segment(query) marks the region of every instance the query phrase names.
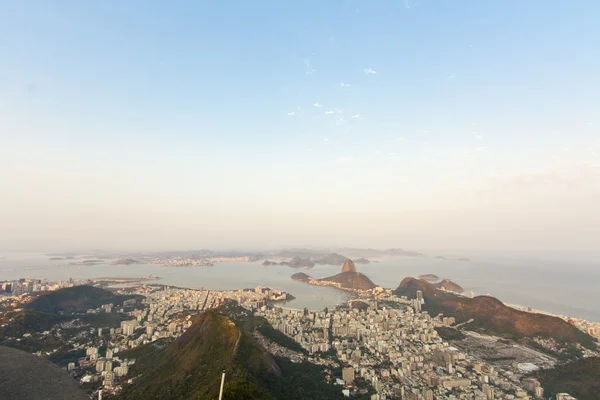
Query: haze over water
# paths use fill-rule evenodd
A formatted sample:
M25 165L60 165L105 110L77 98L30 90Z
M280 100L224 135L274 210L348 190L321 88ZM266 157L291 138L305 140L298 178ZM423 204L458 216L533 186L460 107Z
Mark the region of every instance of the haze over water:
M596 288L600 278L600 270L596 262L576 261L476 258L468 262L435 259L430 257L395 257L378 259L379 263L357 266L358 270L371 278L376 284L388 288L396 288L404 277L432 273L452 280L464 287L467 293L472 291L476 294L490 294L509 304L515 304L553 313L600 321L600 311L596 306L600 301L600 291ZM296 269L285 266L264 266L259 262L216 263L211 267L184 267L178 268L147 264L120 266L105 264L76 266L67 264L75 260L48 261L48 256L40 254L4 254L5 258L0 260L0 280L10 280L24 277L54 280L80 279L104 277L138 277L150 275L160 276L161 280L149 282L183 287L222 290L266 286L287 291L297 298L287 303L287 307L318 309L339 304L351 298L350 294L333 288L313 286L292 280L290 276L296 272L304 272L315 278L330 276L340 272L341 267L318 265L311 269Z

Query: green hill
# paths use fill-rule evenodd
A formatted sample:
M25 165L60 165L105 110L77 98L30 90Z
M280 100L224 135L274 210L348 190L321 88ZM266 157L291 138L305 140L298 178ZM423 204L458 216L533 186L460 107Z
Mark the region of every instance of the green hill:
M117 295L111 291L87 285L59 289L55 291L42 294L24 307L27 310L51 314L85 312L89 309L97 308L102 305L111 303L116 306L122 304L124 300L134 298L134 296L125 296Z
M472 298L463 297L450 293L437 290L435 286L425 281L412 278L405 278L393 293L400 296L416 297L416 291L421 290L426 303L422 308L433 316L442 313L446 316L455 316L460 323L472 319L474 320L467 325L468 329L481 331L500 336L526 340L537 336L555 339L559 343L570 345L577 343L591 349L596 349L595 339L560 318L542 314L524 312L507 306L497 299L489 296L479 296Z
M553 369L538 371L534 375L541 383L545 390L545 396L555 396L557 393L566 392L580 400L600 400L600 357L594 357L590 358L582 359L570 363L564 364Z
M116 313L100 313L88 314L87 309L96 308L103 304L112 303L116 306L122 304L124 300L135 298L138 296L125 296L117 295L110 291L90 286L78 286L41 294L30 303L25 305L22 310L12 310L5 313L0 313L0 345L18 348L30 352L54 350L61 346L63 340L54 336L42 336L42 332L50 330L58 324L69 321L78 320L87 326L79 329L83 330L92 327L118 327L121 321L127 319L126 314ZM23 338L23 334L31 334L31 337Z
M137 359L131 373L138 376L131 385L125 385L118 399L213 399L217 397L222 371L226 370L226 382L224 390L224 399L333 399L342 398L341 390L323 382L323 373L320 367L308 363L294 364L284 359L276 359L257 343L249 329L257 329L264 325L260 320L253 322L252 316L246 316L244 321L235 321L218 311L212 310L200 314L189 329L179 338L163 348L150 344L120 355Z

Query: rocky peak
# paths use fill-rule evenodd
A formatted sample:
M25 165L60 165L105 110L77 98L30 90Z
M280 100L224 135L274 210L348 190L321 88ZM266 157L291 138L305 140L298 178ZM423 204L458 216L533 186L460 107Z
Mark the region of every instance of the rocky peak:
M349 272L357 272L356 269L355 263L350 259L346 259L346 260L343 265L342 272L342 273Z

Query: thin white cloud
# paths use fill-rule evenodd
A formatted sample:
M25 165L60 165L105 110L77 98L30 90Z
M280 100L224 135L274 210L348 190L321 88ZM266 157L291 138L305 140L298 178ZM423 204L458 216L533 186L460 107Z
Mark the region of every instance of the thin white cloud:
M355 161L354 160L356 159L352 156L346 156L338 158L338 161L345 162Z
M339 126L344 125L348 122L342 117L340 118L336 121L336 125Z
M448 79L454 79L455 77L455 75L451 75L451 77L450 75Z
M408 10L413 9L419 6L420 3L415 1L416 0L404 0L404 8Z
M352 118L357 119L361 119L359 120L365 119L361 117L359 113L352 115Z
M484 137L480 135L479 132L474 132L475 136L475 139L478 140L482 140L483 138Z
M293 116L297 113L294 111L290 112L288 112L287 115L289 116Z
M329 138L324 138L323 140L324 142L328 142L329 140Z
M334 114L334 111L330 110L326 110L325 113L325 115L329 115Z
M396 140L399 141L404 141L405 139L405 137L403 136L398 137Z
M349 84L350 83L340 82L340 87L345 88L352 86Z
M486 146L479 146L481 147L478 147L477 146L476 151L481 152L487 151L488 149L488 147Z
M313 104L313 107L316 107L319 108L323 106L319 103L317 102Z
M304 60L305 66L305 74L310 75L314 74L316 71L317 70L313 68L311 63L310 60L306 59Z
M373 75L377 74L377 71L371 68L365 68L364 71L365 74L368 75Z

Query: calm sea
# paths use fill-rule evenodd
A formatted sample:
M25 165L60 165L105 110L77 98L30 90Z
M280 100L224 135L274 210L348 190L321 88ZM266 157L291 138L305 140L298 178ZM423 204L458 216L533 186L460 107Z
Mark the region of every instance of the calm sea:
M379 259L379 263L357 266L358 270L366 274L376 283L384 287L396 288L404 277L431 273L454 280L467 290L479 294L489 293L508 303L522 305L549 312L600 321L600 310L597 306L600 302L600 265L590 262L577 261L494 259L479 258L464 262L423 257L417 258L401 257ZM331 288L310 286L290 279L291 274L302 271L316 278L329 276L341 271L341 267L319 266L306 270L280 266L262 266L261 262L251 263L218 263L211 267L189 267L177 268L143 264L124 266L105 264L79 266L69 265L73 260L50 261L44 254L0 254L0 281L26 277L59 280L104 277L139 277L153 274L162 278L154 282L183 287L213 289L233 289L266 286L284 290L294 295L296 299L288 303L288 307L299 308L320 309L341 303L350 298L348 293Z

